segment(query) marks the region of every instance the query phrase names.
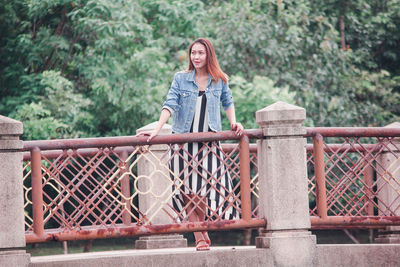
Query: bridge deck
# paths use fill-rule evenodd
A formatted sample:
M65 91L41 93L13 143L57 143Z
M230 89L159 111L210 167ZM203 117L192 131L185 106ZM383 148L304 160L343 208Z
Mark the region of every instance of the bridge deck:
M196 252L194 247L184 248L141 250L127 250L60 255L31 257L30 267L64 267L68 266L78 267L133 266L182 266L186 267L191 266L216 266L220 267L225 266L235 267L254 266L274 266L274 262L269 249L257 249L253 246L238 246L236 247L212 247L210 251L202 252ZM316 266L399 266L400 260L400 244L371 244L351 245L335 244L333 245L317 245L316 254Z

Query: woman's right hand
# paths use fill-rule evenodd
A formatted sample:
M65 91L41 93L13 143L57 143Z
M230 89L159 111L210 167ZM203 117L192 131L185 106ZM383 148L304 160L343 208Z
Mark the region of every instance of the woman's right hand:
M158 135L159 130L155 130L153 131L147 132L143 132L139 133L136 135L134 136L139 137L149 136L147 140L147 142L150 142L154 137Z

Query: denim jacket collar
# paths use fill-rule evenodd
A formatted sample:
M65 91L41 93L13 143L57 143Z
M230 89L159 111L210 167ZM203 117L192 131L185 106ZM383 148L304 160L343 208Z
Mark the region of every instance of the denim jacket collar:
M176 133L186 133L190 131L191 126L194 116L198 95L198 89L195 82L195 70L190 71L184 71L176 73L167 96L167 98L163 105L163 108L168 109L173 116L172 130ZM208 122L209 126L212 131L221 131L221 116L220 107L222 102L222 107L226 110L233 105L233 100L231 91L228 85L221 80L217 82L213 81L211 75L209 75L208 85L205 90L205 95L207 99Z
M190 81L194 82L195 80L195 69L194 69L188 74L186 79L188 80L186 81Z
M187 81L195 82L195 77L196 69L194 69L190 72L189 72L186 79L187 79ZM207 86L210 85L210 84L212 81L213 80L211 75L209 74L208 73L209 78L208 81Z

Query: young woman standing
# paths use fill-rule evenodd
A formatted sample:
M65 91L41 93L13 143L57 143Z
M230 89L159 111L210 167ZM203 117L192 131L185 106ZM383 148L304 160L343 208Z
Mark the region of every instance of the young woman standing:
M213 46L209 40L201 38L194 41L189 47L189 65L188 70L176 73L162 110L158 125L154 131L149 134L148 141L152 140L159 132L171 115L173 115L172 133L206 132L211 131L216 132L221 130L221 122L220 109L221 103L232 129L238 135L243 135L243 126L236 121L235 112L231 90L228 85L228 76L220 69ZM171 151L172 157L170 167L172 176L178 177L183 183L178 192L173 199L173 206L180 214L184 214L190 222L205 221L206 214L211 217L216 214L224 219L231 219L238 218L238 213L235 206L232 181L230 175L221 161L223 157L219 143L213 146L211 141L205 148L203 143L186 143L183 148L177 148L178 152ZM197 250L209 250L211 241L206 231L194 233ZM186 166L188 162L202 162L202 165L195 166L196 170L192 171L194 166ZM193 155L197 155L198 159L193 160ZM205 160L202 155L207 155Z

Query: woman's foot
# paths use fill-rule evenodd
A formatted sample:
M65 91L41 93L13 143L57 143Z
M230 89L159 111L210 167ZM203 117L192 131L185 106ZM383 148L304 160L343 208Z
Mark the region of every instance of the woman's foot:
M205 240L199 240L197 241L196 242L196 250L199 251L205 251L210 250L210 246L208 244Z
M196 246L196 250L198 251L202 251L209 250L210 248L209 244L206 241L204 237L202 232L194 232L194 236L196 241L195 240Z
M206 243L210 246L211 242L211 240L210 239L207 231L203 231L202 234L204 239Z

